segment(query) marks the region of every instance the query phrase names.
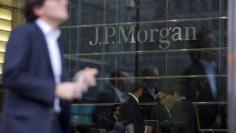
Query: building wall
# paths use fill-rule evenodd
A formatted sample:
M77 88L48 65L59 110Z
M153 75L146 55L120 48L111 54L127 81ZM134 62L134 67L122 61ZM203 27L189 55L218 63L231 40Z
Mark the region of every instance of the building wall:
M8 39L10 35L10 33L14 27L19 26L19 25L24 23L24 18L20 8L16 5L22 5L23 1L19 1L11 2L9 1L5 3L1 1L0 16L0 75L2 75L2 66L4 62L4 56ZM2 111L2 107L4 102L4 97L5 91L0 78L0 112ZM1 76L0 76L1 78L3 77ZM15 4L12 4L13 3Z
M216 55L214 58L214 64L217 70L212 76L217 80L219 94L215 99L211 101L204 99L192 100L197 107L204 106L209 106L208 111L213 109L222 116L225 115L225 104L221 104L226 102L226 81L227 75L226 71L227 37L226 33L227 31L227 0L148 0L142 1L138 4L131 0L70 0L69 10L70 14L70 18L68 22L62 26L62 35L61 39L64 49L64 58L71 80L75 73L86 66L96 67L99 71L98 80L98 85L85 94L78 104L74 104L71 108L76 108L89 102L93 107L89 106L88 111L92 110L97 106L97 102L100 94L111 89L110 80L115 80L117 86L121 78L117 77L110 78L111 72L125 71L129 73L128 80L133 83L136 80L153 79L157 79L157 84L160 89L167 91L172 90L175 85L180 83L184 83L190 79L194 82L201 80L203 84L207 80L208 75L203 73L197 72L193 75L185 72L191 68L195 61L191 55L197 55L204 52L214 51ZM197 33L209 31L214 38L216 47L206 46L199 44L199 46L193 47L192 42L201 39L197 35ZM12 10L12 28L24 22L23 16L17 8ZM153 66L159 69L159 76L146 76L141 74L141 70L149 66ZM3 94L3 88L0 91L0 105L2 104ZM89 123L90 119L85 117L84 121ZM227 120L221 120L224 125ZM0 38L3 36L0 31ZM97 39L99 43L94 43ZM105 101L100 101L100 103L105 103ZM215 127L205 127L209 129ZM186 88L191 91L192 88ZM219 128L225 128L224 126ZM200 103L205 102L205 104Z

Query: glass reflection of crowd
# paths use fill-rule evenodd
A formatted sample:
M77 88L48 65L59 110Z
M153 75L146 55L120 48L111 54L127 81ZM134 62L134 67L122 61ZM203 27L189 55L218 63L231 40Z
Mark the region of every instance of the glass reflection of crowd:
M110 78L110 83L108 87L106 87L104 91L100 93L98 97L96 102L99 103L114 103L119 104L123 103L127 100L130 87L132 83L128 77L130 77L128 72L127 72L123 70L118 70L120 71L115 71L111 73ZM113 116L112 118L110 114L113 113L112 108L112 107L105 105L103 106L96 107L92 117L93 122L100 128L107 129L105 130L110 131L114 129Z
M118 133L198 133L200 128L224 128L226 116L224 111L219 112L219 105L213 106L207 106L209 105L202 106L194 105L193 102L215 102L225 100L224 90L220 90L219 81L217 76L218 72L218 55L215 49L218 45L216 38L209 32L201 32L197 34L198 40L191 41L190 45L192 50L189 54L191 59L192 64L187 69L183 71L183 75L197 75L197 77L187 78L168 88L162 89L158 79L159 79L159 71L157 67L153 66L145 66L140 72L139 79L134 82L131 79L132 75L128 71L122 70L118 70L111 73L109 85L98 95L96 103L103 103L108 105L101 106L97 106L93 112L92 119L97 128L104 129L109 132Z
M115 72L111 74L111 82L110 80L111 87L100 94L98 98L98 102L107 103L117 103L112 106L97 106L93 114L93 121L98 127L114 133L189 133L190 130L193 133L197 132L196 118L195 114L196 114L192 103L187 100L185 94L186 90L184 85L179 86L171 89L167 91L165 90L161 90L158 86L158 80L159 73L157 68L153 66L148 66L141 71L141 76L143 80L132 83L128 77L131 75L128 72L122 71ZM130 88L126 87L129 86Z

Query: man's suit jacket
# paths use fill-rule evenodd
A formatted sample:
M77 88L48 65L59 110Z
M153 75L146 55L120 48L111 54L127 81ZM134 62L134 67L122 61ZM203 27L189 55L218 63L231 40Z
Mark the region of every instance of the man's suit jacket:
M134 125L135 133L144 133L145 128L144 125L144 120L142 116L141 110L138 104L132 96L129 96L128 100L123 104L121 105L120 112L120 120L126 124L124 125L132 124Z
M151 115L151 117L153 120L157 120L158 122L158 126L160 131L165 133L169 133L169 127L170 129L169 125L170 115L165 106L158 101L157 102L157 103L153 108ZM154 129L152 130L155 130L155 126Z
M97 102L102 103L120 103L119 97L118 96L115 91L115 89L116 89L118 88L110 87L109 88L102 92L101 92L97 98Z
M172 110L171 124L170 129L171 127L171 133L196 133L198 132L197 125L197 120L195 110L193 104L185 99L181 99L183 100L177 101Z
M3 133L50 133L52 126L53 120L55 116L53 109L54 100L55 96L55 86L56 86L53 74L46 42L46 40L40 28L39 28L35 22L26 24L15 29L12 33L9 40L5 57L5 61L3 69L3 84L7 90L4 108L3 113L4 114L1 125L0 132ZM61 101L62 112L59 117L62 130L66 133L68 131L69 123L69 104L65 102ZM65 70L64 66L62 66L62 72L61 81L64 81L68 79Z
M149 91L147 87L143 86L143 93L141 97L139 99L141 104L142 103L156 103L156 101L154 97L154 95L153 97L150 91ZM147 106L142 106L142 107L141 109L145 120L152 120L153 118L151 116L152 111L154 106L153 105L149 105Z

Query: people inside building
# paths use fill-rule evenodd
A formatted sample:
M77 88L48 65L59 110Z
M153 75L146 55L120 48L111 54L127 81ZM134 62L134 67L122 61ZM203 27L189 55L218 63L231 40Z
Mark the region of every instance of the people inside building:
M217 40L210 31L203 31L205 32L200 32L196 34L197 40L194 40L190 41L190 48L197 50L198 49L204 49L206 50L196 51L190 51L190 55L192 64L185 70L184 74L187 75L206 75L206 76L198 78L190 78L186 79L185 83L187 89L186 94L186 96L189 100L194 101L214 101L219 99L220 91L218 79L215 75L217 75L219 69L217 63L218 65L217 58L218 58L217 51L214 49L218 47L218 42Z
M100 93L97 99L97 102L116 103L122 103L126 101L128 96L128 93L130 89L132 83L130 79L129 80L130 74L125 70L115 70L117 71L113 71L110 75L110 83L107 88L104 89L104 91Z
M143 86L143 93L141 97L139 98L140 102L141 103L143 104L142 109L142 113L144 117L144 118L147 122L148 120L150 125L153 125L153 129L156 129L156 125L157 125L155 121L150 121L153 120L152 116L151 116L153 105L149 104L152 103L156 103L155 94L157 94L160 89L159 90L158 84L158 80L159 72L157 67L150 65L149 66L145 66L141 71L142 82ZM145 105L146 104L148 105Z
M156 128L158 129L153 128L157 131L156 132L160 131L158 132L162 133L169 133L170 131L170 121L169 123L171 115L169 110L168 107L167 107L165 102L167 101L166 98L168 97L166 92L164 91L159 91L157 95L157 96L156 100L157 98L156 104L153 108L152 111L151 116L153 120L157 120L158 127Z
M124 70L119 70L111 73L110 78L110 83L106 89L102 92L99 95L97 99L97 103L112 103L104 106L97 106L94 111L92 116L93 122L97 124L99 128L101 128L105 129L109 131L109 130L113 129L113 125L111 123L110 115L109 115L112 110L112 104L116 103L117 104L123 103L127 100L128 96L128 93L130 89L131 84L132 84L130 80L129 79L129 73Z
M143 95L139 98L141 103L150 102L155 102L155 94L157 94L159 90L158 85L158 80L159 72L157 67L153 66L147 66L142 70L141 71L141 77L143 77L142 83L143 85Z
M173 107L171 111L170 125L171 133L198 133L198 129L197 120L196 111L193 104L186 98L186 91L184 86L182 85L176 85L174 88L174 95L176 99L176 102Z
M120 104L116 104L112 106L111 118L112 122L111 120L112 126L112 130L110 130L110 132L117 133L124 133L126 129L126 127L125 127L123 122L120 121Z
M134 88L133 86L131 93L130 91L128 99L125 103L121 104L120 113L120 121L124 123L127 128L129 125L133 125L135 133L151 133L152 131L152 127L148 125L145 125L145 123L141 109L139 103L139 98L142 96L143 92L143 85L139 83L135 83Z

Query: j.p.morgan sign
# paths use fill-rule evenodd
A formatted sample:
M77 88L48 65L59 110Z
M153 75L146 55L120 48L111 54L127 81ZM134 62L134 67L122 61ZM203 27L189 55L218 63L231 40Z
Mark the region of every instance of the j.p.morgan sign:
M171 42L178 41L183 41L196 40L196 28L194 27L174 27L154 28L144 29L139 28L139 29L134 25L130 25L129 27L119 26L98 27L95 27L95 33L94 37L96 38L90 40L89 43L90 46L100 45L104 45L129 44L151 44L158 45L160 49L167 49L171 46Z

